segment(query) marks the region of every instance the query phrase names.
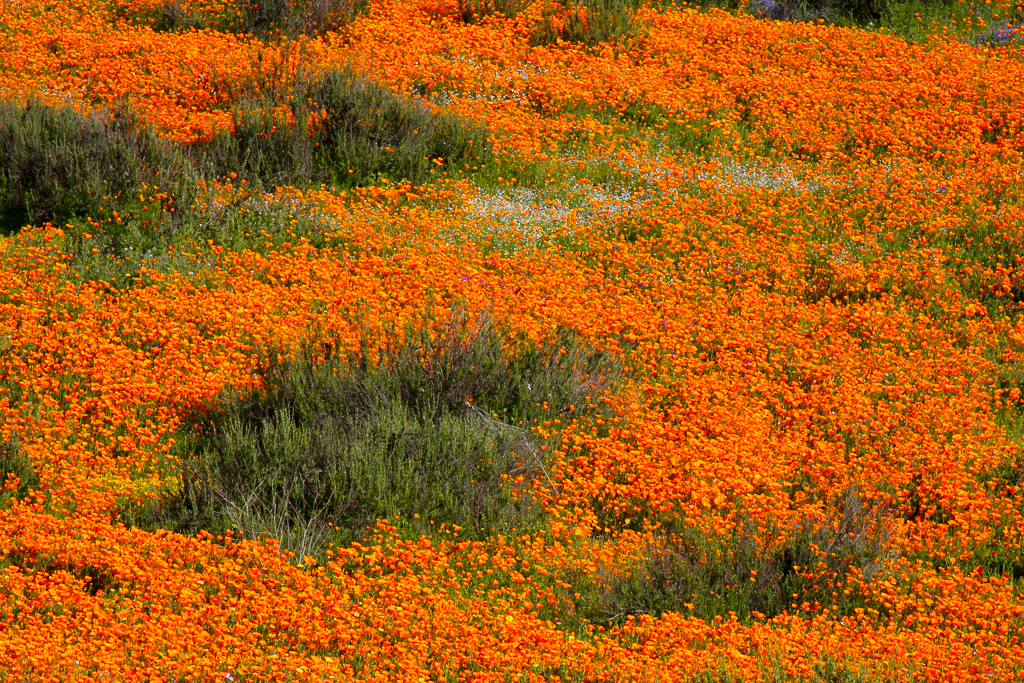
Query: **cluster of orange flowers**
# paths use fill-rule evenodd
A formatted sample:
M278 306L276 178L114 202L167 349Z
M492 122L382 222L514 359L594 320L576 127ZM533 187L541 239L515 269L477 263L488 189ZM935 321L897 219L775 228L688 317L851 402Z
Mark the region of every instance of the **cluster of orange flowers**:
M33 494L0 511L0 668L12 680L214 680L683 680L707 671L731 672L747 681L810 678L828 662L873 680L1009 680L1024 674L1024 614L1019 573L1024 565L1024 513L1018 424L1024 373L1024 209L1022 203L1024 67L1015 48L976 47L943 37L917 46L883 34L685 9L637 11L638 36L619 45L532 44L547 0L510 19L494 15L466 25L452 0L379 0L338 35L267 42L209 30L159 34L141 20L159 4L83 2L5 4L0 10L0 95L96 107L126 103L164 134L187 143L230 126L233 97L242 89L315 68L354 63L397 91L420 97L489 126L504 176L489 187L440 176L432 187L390 183L344 196L328 191L279 193L331 215L336 247L314 248L303 237L265 254L194 243L185 255L194 272L145 271L132 283L81 280L63 247L72 228L34 226L0 242L0 443L14 439L40 481ZM539 490L552 519L544 533L469 543L451 529L432 539L402 540L384 520L368 544L337 550L326 565L288 563L270 542L146 533L118 523L117 509L175 486L172 441L181 413L249 378L254 347L301 340L311 328L333 330L356 345L359 331L414 315L428 296L489 312L534 337L567 324L606 348L627 352L630 380L615 400L619 417L609 425L563 425L554 485ZM683 613L635 617L608 629L574 615L574 593L596 576L629 571L666 530L685 526L725 537L746 519L766 532L837 512L849 491L858 491L886 514L890 547L883 570L846 581L865 606L848 615L805 604L773 619L702 621ZM535 192L513 181L530 167L548 175Z

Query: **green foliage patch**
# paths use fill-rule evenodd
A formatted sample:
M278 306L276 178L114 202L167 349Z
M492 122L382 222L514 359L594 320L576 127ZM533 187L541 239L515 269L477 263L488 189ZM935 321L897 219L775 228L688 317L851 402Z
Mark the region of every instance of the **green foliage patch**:
M628 574L610 573L596 581L577 608L592 623L620 623L630 616L679 612L709 621L732 614L743 621L827 607L834 613L850 613L865 603L862 596L846 587L846 579L851 567L862 577L873 577L885 570L886 562L894 558L883 513L854 490L849 490L834 514L804 517L779 543L770 540L783 537L780 530L766 531L741 522L729 535L704 534L696 527L665 535L661 544L650 548L645 561Z
M86 278L131 282L139 268L194 270L178 254L193 241L204 245L208 240L238 250L308 238L319 247L332 228L318 212L267 196L281 187L309 188L324 185L346 188L398 181L426 182L434 170L470 160L480 169L491 156L486 130L421 101L396 94L350 69L338 69L301 81L284 91L253 84L237 93L233 131L221 131L211 141L184 145L163 138L141 125L128 110L81 112L67 105L49 106L33 100L24 106L0 101L0 221L3 234L14 234L24 225L48 223L63 227L72 223L64 249L74 255L70 272ZM244 189L230 206L207 199L222 179Z
M355 18L366 11L369 3L365 0L245 0L215 10L174 0L144 12L132 6L114 6L114 15L132 25L147 26L158 32L181 32L193 30L216 30L246 35L265 36L282 35L296 37L302 35L320 35L341 30Z
M600 409L599 397L615 389L622 368L613 356L593 349L573 331L560 330L539 345L507 335L487 314L473 320L457 307L444 320L429 309L406 327L350 353L331 337L313 337L288 358L273 350L262 352L255 371L257 390L225 389L216 404L196 412L182 427L181 490L148 510L127 515L136 525L191 533L204 529L219 535L231 529L250 538L273 537L298 557L322 555L329 542L340 544L359 539L383 517L418 536L446 525L464 527L463 535L485 537L496 530L527 529L541 520L543 510L534 497L534 484L553 485L547 474L556 443L532 430L541 424L583 419Z
M312 79L299 81L291 91L242 98L234 108L234 132L220 134L211 142L194 146L193 152L209 175L220 177L233 173L261 183L264 188L326 184L341 188L372 184L382 179L423 183L436 167L468 160L481 161L488 156L487 130L436 109L425 102L397 94L350 69L336 69Z
M179 175L189 163L185 157L144 128L128 113L95 111L84 115L69 106L49 106L33 99L23 106L0 100L0 175L0 211L6 224L5 234L10 234L23 225L50 222L60 225L69 220L89 217L100 219L110 216L112 208L132 204L134 195L141 183L158 184Z
M23 454L17 437L12 437L4 442L0 442L0 484L0 509L4 509L13 500L21 500L27 498L32 491L39 489L40 480L30 459Z
M645 32L645 28L636 15L638 9L646 4L653 4L642 0L581 0L577 2L568 2L563 5L553 4L543 9L540 21L532 28L531 43L535 45L552 45L561 41L590 46L605 44L619 44L631 41ZM458 0L458 15L465 23L475 23L492 16L513 17L522 13L532 4L529 0ZM656 1L656 5L666 5L671 3Z

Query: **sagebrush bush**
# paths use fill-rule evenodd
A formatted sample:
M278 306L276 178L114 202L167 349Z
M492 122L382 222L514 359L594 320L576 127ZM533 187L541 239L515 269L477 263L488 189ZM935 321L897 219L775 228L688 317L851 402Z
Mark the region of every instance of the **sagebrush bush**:
M290 92L243 99L234 109L234 132L221 134L209 143L194 146L193 153L201 159L200 164L210 175L221 176L234 172L271 190L277 185L301 186L324 183L338 187L372 184L380 180L424 182L438 166L469 162L479 166L489 155L486 130L447 113L435 111L427 103L399 95L351 69L339 68L308 80L300 80Z
M0 99L0 212L6 216L9 229L46 222L60 224L75 217L99 218L110 215L111 207L130 202L140 183L158 184L181 174L188 164L185 158L143 126L127 111L96 111L84 114L67 105L50 106L33 99L23 106Z
M851 566L870 581L884 570L885 562L895 557L889 546L890 536L882 511L865 500L855 488L846 492L835 514L799 519L780 545L770 541L780 531L776 530L767 537L750 523L740 523L729 537L707 537L695 529L667 535L648 551L647 559L629 575L609 574L598 578L597 587L580 606L580 611L593 621L617 623L632 615L680 612L708 620L733 613L746 620L757 612L770 618L786 611L795 612L822 606L841 613L861 604L861 595L844 593L845 581Z
M245 32L260 35L271 33L278 33L288 35L315 35L339 30L368 8L368 0L249 0L244 7Z
M274 350L262 353L255 373L261 388L249 392L227 388L210 412L199 411L183 426L181 488L176 494L134 520L137 524L193 532L203 529L220 534L231 528L249 537L273 537L298 557L320 554L328 541L342 543L358 539L381 517L421 534L440 524L464 526L464 534L485 536L495 529L526 528L540 519L541 507L532 499L533 481L545 480L554 445L531 430L543 420L585 418L600 395L613 390L621 367L612 356L592 350L577 334L563 330L539 345L512 339L487 315L471 321L462 309L454 309L445 321L428 311L413 325L350 353L330 337L310 339L289 360Z
M174 0L144 10L132 5L112 7L116 16L132 25L147 26L158 32L181 32L193 30L215 30L262 37L276 35L295 37L303 35L319 35L340 30L368 7L368 0L245 0L212 10L206 6Z
M425 182L438 166L484 164L490 153L486 130L415 100L404 98L350 69L337 69L281 91L269 87L266 95L240 94L234 110L234 130L220 132L210 141L184 145L162 138L126 110L83 113L69 106L48 106L34 100L23 106L0 101L0 225L3 234L12 234L24 225L48 222L62 226L70 222L78 228L64 247L75 256L71 272L87 277L128 281L144 260L152 266L168 254L168 247L211 239L236 249L257 247L282 230L278 214L288 218L289 207L273 207L259 195L283 187L353 186L372 184L381 180ZM207 198L213 181L237 177L247 190L236 211L211 210ZM316 244L320 226L290 225L291 232L300 228ZM81 240L81 233L93 234L89 241Z
M551 3L542 8L540 19L532 28L531 43L535 45L552 45L560 40L590 46L627 41L642 35L645 29L636 17L636 11L645 4L642 0L581 0L577 2ZM492 16L513 17L522 13L532 4L531 0L459 0L457 9L459 18L465 23L475 23ZM660 6L668 2L655 2Z

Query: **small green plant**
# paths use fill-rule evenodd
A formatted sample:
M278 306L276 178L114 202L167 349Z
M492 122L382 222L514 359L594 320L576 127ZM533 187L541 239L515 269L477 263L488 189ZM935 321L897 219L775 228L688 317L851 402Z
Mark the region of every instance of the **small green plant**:
M40 481L31 461L22 451L17 437L12 437L0 444L0 509L5 508L11 501L24 499L30 491L39 489Z
M443 321L429 308L415 324L351 353L332 338L314 338L302 345L291 360L273 351L262 353L256 371L258 390L225 389L217 406L195 413L182 430L181 490L152 509L131 517L139 525L193 532L204 529L220 535L230 529L251 538L270 536L298 557L322 554L328 542L343 543L358 539L382 517L413 533L428 533L439 524L463 526L465 535L487 535L495 529L527 528L539 521L542 511L533 494L534 481L551 485L548 470L555 443L535 433L532 426L586 416L599 396L614 389L620 366L610 355L592 350L577 334L562 330L540 345L512 339L486 314L473 321L458 307Z

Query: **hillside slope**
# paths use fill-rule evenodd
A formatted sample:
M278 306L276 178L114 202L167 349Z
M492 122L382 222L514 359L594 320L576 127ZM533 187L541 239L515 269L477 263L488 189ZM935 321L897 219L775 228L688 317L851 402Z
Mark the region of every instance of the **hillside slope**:
M828 23L769 22L750 13L594 2L498 4L430 0L291 5L293 15L264 4L28 1L0 7L0 209L6 234L0 241L0 579L0 680L771 681L1019 680L1024 674L1024 455L1024 205L1022 201L1024 66L1016 39L976 45L941 32L923 42Z

